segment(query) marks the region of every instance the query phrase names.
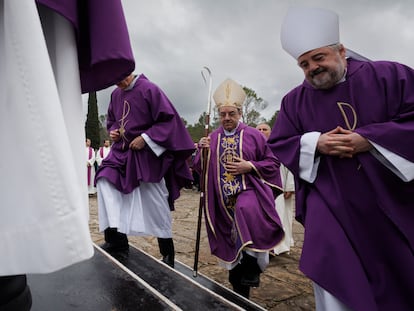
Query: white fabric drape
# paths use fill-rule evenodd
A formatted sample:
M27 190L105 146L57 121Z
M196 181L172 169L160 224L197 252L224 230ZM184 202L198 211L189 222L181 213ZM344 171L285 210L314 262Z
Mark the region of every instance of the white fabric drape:
M119 191L105 178L101 178L97 181L99 217L99 227L100 231L104 231L107 227L117 228L119 232L129 235L144 236L153 236L161 238L172 238L172 217L168 201L168 191L164 179L157 183L149 183L141 182L139 187L136 187L131 193L125 194Z
M93 250L88 224L88 205L84 151L85 138L76 46L73 30L69 22L59 15L45 9L41 11L42 23L39 18L39 12L33 0L0 0L0 108L2 140L2 154L0 164L0 188L2 202L0 208L0 230L2 254L0 258L0 275L6 275L26 273L44 273L51 272L88 258L92 256Z
M275 203L278 214L282 224L285 235L278 245L274 249L274 253L278 255L285 252L289 252L291 247L294 246L293 232L292 230L294 214L295 204L295 194L293 193L289 198L285 199L284 197L284 193L282 193L276 198ZM294 192L294 178L292 173L281 163L280 169L283 191L286 192Z

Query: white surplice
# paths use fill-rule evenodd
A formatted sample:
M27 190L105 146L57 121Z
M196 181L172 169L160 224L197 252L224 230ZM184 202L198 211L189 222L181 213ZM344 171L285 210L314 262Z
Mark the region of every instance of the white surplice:
M293 193L289 198L285 199L284 197L284 193L282 193L277 197L275 202L277 211L281 221L285 235L278 245L274 249L274 253L278 255L285 252L289 252L291 247L294 245L293 232L292 230L294 214L295 202L295 194ZM282 164L280 166L280 173L284 192L293 192L295 191L294 184L294 178L292 173Z
M95 150L91 147L86 147L85 152L86 156L87 178L88 195L95 194L97 192L96 188L94 184L95 174L95 160L96 162Z
M41 10L43 30L35 0L6 1L0 0L0 107L2 142L2 154L0 164L0 189L1 193L0 218L1 251L0 262L0 275L51 272L91 257L93 250L88 224L88 199L85 184L86 176L84 150L85 139L76 43L73 28L68 21L57 14L43 8Z

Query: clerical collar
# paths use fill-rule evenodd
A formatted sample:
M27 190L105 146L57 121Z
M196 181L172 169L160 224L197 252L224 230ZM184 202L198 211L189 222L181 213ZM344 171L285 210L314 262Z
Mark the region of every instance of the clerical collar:
M336 84L338 84L342 83L346 81L347 68L345 68L343 76Z
M223 128L225 136L229 136L234 135L238 128L240 124L240 121L239 121L236 127L237 128L232 129L234 130L228 131Z
M132 89L134 86L138 78L138 76L136 75L129 85L127 85L129 86L125 88L124 91L128 91Z

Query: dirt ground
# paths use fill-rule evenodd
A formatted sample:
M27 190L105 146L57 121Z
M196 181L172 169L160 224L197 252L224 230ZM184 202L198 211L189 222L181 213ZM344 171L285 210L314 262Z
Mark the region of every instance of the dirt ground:
M294 220L293 230L295 245L288 254L282 254L272 258L265 272L261 276L261 284L259 288L252 289L250 299L265 308L272 311L308 311L315 310L313 292L311 282L297 269L303 241L303 227ZM173 212L173 233L177 260L191 267L194 267L194 255L197 221L199 206L199 192L192 190L183 189L175 205L177 210ZM199 257L198 272L231 289L228 279L228 272L218 265L216 258L211 256L203 220ZM155 257L160 258L157 239L153 237L129 237L130 242ZM90 213L90 227L93 240L98 244L103 243L103 235L98 232L97 204L96 196L89 197Z

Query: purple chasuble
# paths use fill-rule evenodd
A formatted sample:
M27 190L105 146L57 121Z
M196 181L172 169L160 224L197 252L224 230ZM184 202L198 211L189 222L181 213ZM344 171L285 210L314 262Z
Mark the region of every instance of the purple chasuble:
M305 226L305 236L300 265L301 270L310 278L355 311L378 310L414 310L414 258L413 254L414 238L414 181L404 182L369 152L360 153L352 158L341 158L333 156L321 155L316 180L311 184L299 179L300 138L305 133L315 131L324 133L338 126L353 130L369 140L414 163L414 71L403 65L390 62L362 62L348 59L346 81L328 90L314 90L306 81L284 97L282 107L268 142L274 153L289 169L295 176L296 202L296 218Z
M77 44L81 86L82 93L97 91L111 86L117 83L130 74L135 69L135 63L132 51L127 27L121 2L120 0L90 0L86 1L74 0L36 0L36 3L43 5L57 12L71 22L75 31Z
M243 248L250 249L254 251L267 251L273 249L283 237L284 233L275 206L275 198L281 191L281 184L278 161L269 148L263 135L255 129L244 124L240 123L235 135L226 137L222 127L211 133L210 146L206 170L207 178L205 201L205 218L211 253L226 262L234 262ZM253 169L252 173L233 176L225 171L223 164L231 160L235 155L251 162ZM195 159L195 168L200 172L202 159L199 151Z
M149 183L159 183L164 177L169 191L169 201L171 209L173 209L173 203L179 196L181 188L191 184L192 176L186 161L194 150L194 144L182 120L169 100L159 87L147 79L144 75L140 75L135 84L131 90L123 90L118 88L113 91L108 109L107 130L123 129L120 141L113 143L110 153L102 162L95 177L95 181L101 178L107 178L121 193L129 193L139 186L141 181ZM167 149L158 158L147 144L142 150L132 150L128 147L132 140L143 133L147 134L155 143Z

